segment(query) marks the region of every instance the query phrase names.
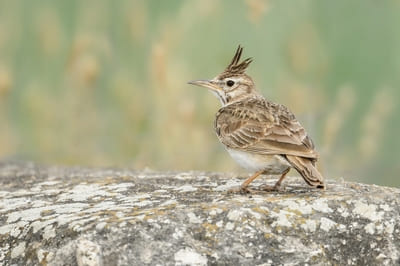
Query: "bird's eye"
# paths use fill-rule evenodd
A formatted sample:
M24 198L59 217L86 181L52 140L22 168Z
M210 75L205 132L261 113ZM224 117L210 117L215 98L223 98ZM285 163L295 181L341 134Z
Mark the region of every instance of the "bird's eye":
M235 82L233 80L229 80L226 82L227 86L232 87L233 86Z

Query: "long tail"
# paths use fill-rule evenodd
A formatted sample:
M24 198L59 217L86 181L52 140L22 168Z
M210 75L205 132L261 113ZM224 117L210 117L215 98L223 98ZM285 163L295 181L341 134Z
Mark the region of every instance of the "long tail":
M308 185L319 188L324 189L326 188L323 176L322 176L316 168L314 164L311 160L307 158L289 155L285 155L287 159L293 167L294 168L298 171Z

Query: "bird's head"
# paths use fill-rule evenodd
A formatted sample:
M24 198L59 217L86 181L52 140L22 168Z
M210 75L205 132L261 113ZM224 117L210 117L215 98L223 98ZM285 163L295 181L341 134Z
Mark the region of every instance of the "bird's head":
M250 96L254 95L258 95L258 93L255 89L255 86L252 78L245 73L246 69L252 61L252 59L248 58L240 62L240 59L243 49L240 44L231 62L224 71L211 80L200 80L190 81L189 84L195 85L207 88L217 96L220 100L223 106Z

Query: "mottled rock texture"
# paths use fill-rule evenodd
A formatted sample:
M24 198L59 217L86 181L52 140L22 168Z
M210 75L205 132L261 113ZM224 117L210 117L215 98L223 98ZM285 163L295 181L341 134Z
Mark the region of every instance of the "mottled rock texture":
M353 183L330 181L326 191L311 189L300 179L291 176L284 182L286 190L278 193L256 193L251 195L227 194L228 189L239 185L245 178L230 174L199 172L167 172L135 171L123 169L100 169L53 167L46 167L28 163L0 163L0 265L178 265L332 265L400 265L400 189ZM253 185L273 184L273 180L263 177L256 180Z

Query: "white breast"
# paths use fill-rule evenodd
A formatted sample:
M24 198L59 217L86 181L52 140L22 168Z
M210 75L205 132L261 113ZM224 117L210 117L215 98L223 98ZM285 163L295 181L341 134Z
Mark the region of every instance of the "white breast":
M250 153L233 149L226 148L233 159L242 167L250 171L254 171L254 172L258 171L263 170L270 174L281 174L291 166L287 160L283 157L279 155L262 155Z

